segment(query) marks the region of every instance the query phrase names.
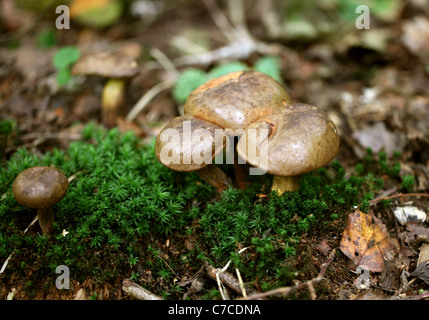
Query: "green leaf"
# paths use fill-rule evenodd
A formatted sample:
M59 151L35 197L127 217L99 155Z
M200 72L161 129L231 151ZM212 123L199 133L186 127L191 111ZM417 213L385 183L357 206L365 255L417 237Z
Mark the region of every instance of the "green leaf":
M54 56L52 61L55 68L58 70L66 69L67 68L78 60L80 56L80 51L77 47L73 46L67 46L58 50Z
M69 70L67 69L60 69L57 74L57 82L59 86L63 86L71 79L71 75Z
M278 58L270 56L264 56L266 57L262 57L255 62L254 69L257 71L267 74L272 77L276 80L280 82L281 81L280 66Z
M207 75L203 70L194 68L188 68L183 71L177 80L172 92L174 99L179 103L184 103L191 92L207 81Z

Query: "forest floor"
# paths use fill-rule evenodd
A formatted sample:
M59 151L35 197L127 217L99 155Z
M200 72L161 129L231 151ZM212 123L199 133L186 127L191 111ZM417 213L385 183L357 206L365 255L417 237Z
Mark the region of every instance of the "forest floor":
M397 5L384 11L371 11L370 28L358 30L353 20L359 15L352 12L352 22L341 19L336 6L322 8L315 5L289 8L274 1L243 1L245 25L252 40L234 47L234 32L240 29L240 13L235 6L216 6L216 1L156 1L153 15L130 4L142 1L127 1L121 17L113 24L103 28L89 27L72 19L70 29L57 30L54 22L59 15L46 9L29 11L10 7L10 1L0 0L3 9L8 8L9 15L0 17L0 120L13 120L14 127L2 149L3 163L7 162L16 150L23 147L40 156L55 148L66 150L72 141L80 141L82 127L93 121L101 123L101 94L106 79L99 77L74 77L64 86L58 85L57 70L53 63L54 55L61 47L72 46L79 49L81 56L94 52L120 52L136 57L140 74L130 80L122 114L115 118L112 126L122 132L131 131L142 140L150 142L168 121L182 113L180 106L172 92L178 73L190 67L208 70L227 61L239 61L251 66L262 56L276 56L279 60L282 81L292 100L317 106L331 117L340 135L340 149L335 159L349 173L364 160L368 147L374 154L385 153L388 163L400 162L399 180L377 193L373 198L393 196L389 207L379 207L375 201L369 211L372 221L367 227L375 234L379 245L394 246L397 258L392 262L385 257L383 267L366 278L356 268L356 260L346 255L341 244L344 231L354 232L347 218L334 222L328 234L315 228L301 236L297 251L293 259L296 268L303 273L293 282L300 287L287 286L308 293L294 298L351 299L427 299L428 295L428 267L415 277L408 275L429 257L429 237L428 220L401 225L394 214L396 208L413 206L427 214L429 209L429 5L422 1L391 1ZM19 288L26 285L13 275L4 281L0 296L5 299L13 286L17 299L75 299L80 288L86 288L86 298L93 297L91 278L74 286L75 290L64 292L51 288L30 297ZM122 278L104 287L97 285L99 299L128 299L130 294L124 292ZM143 95L161 83L165 84L130 121L126 117ZM304 29L293 34L302 24L284 26L282 13L288 10L298 12ZM228 24L220 25L230 12L236 15L237 30ZM215 50L225 45L232 50L225 57L219 57ZM205 64L200 55L205 49L212 52ZM412 188L403 184L405 177L414 177ZM369 287L358 287L361 279L370 279ZM158 281L149 274L143 274L147 281ZM254 44L254 48L243 50L243 44ZM351 207L348 213L356 213L359 209ZM179 244L183 248L189 245L189 241ZM323 280L317 278L322 267ZM414 193L408 196L398 196L399 193ZM254 279L254 287L262 290ZM167 238L154 241L162 244ZM211 287L217 287L214 279Z

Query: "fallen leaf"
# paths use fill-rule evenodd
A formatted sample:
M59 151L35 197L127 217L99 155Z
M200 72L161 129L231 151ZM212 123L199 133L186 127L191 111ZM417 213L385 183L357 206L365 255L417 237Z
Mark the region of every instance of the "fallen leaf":
M417 277L422 280L428 284L429 284L429 261L426 262L421 264L420 264L414 271L410 273L410 276Z
M369 215L357 210L348 216L348 224L343 233L340 246L341 251L348 257L358 266L374 272L381 272L384 270L385 260L391 260L396 254L397 248L391 239L384 226L380 226L380 223L374 223L372 218Z
M406 225L406 235L409 242L413 245L418 244L422 242L427 242L429 239L429 230L421 225L422 224L409 223Z
M393 292L398 290L400 287L400 278L401 270L393 262L385 261L385 266L383 271L381 274L379 283L379 287L384 290Z
M419 265L429 262L429 244L427 243L422 243L422 244L419 249L419 256L417 264L417 265L421 266Z
M328 243L326 239L325 239L316 245L316 249L320 251L322 254L327 255L332 250Z
M417 277L422 280L428 284L429 284L429 244L427 243L422 243L419 250L419 256L416 269L412 272L411 271L410 276L415 277Z

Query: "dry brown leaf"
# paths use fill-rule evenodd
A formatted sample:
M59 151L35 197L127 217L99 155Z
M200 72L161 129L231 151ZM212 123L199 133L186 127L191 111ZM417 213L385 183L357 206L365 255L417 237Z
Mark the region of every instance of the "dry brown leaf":
M330 254L329 253L332 249L329 245L326 239L325 239L316 245L316 249L320 251L322 254L326 255Z
M341 251L348 257L358 266L374 272L382 272L384 269L384 259L389 260L394 257L397 251L397 248L391 240L389 235L379 223L374 223L370 216L358 210L349 215L348 224L343 234L340 246Z

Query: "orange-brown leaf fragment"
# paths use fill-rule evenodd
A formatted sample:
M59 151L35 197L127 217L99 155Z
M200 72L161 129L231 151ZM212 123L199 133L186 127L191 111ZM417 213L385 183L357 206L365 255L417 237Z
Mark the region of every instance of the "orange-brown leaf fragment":
M389 234L385 231L385 227L379 224L373 222L372 218L369 215L357 210L348 216L348 224L343 234L340 246L341 251L357 265L370 271L377 272L382 272L384 268L384 260L389 260L395 256L397 249L395 245L391 240Z

